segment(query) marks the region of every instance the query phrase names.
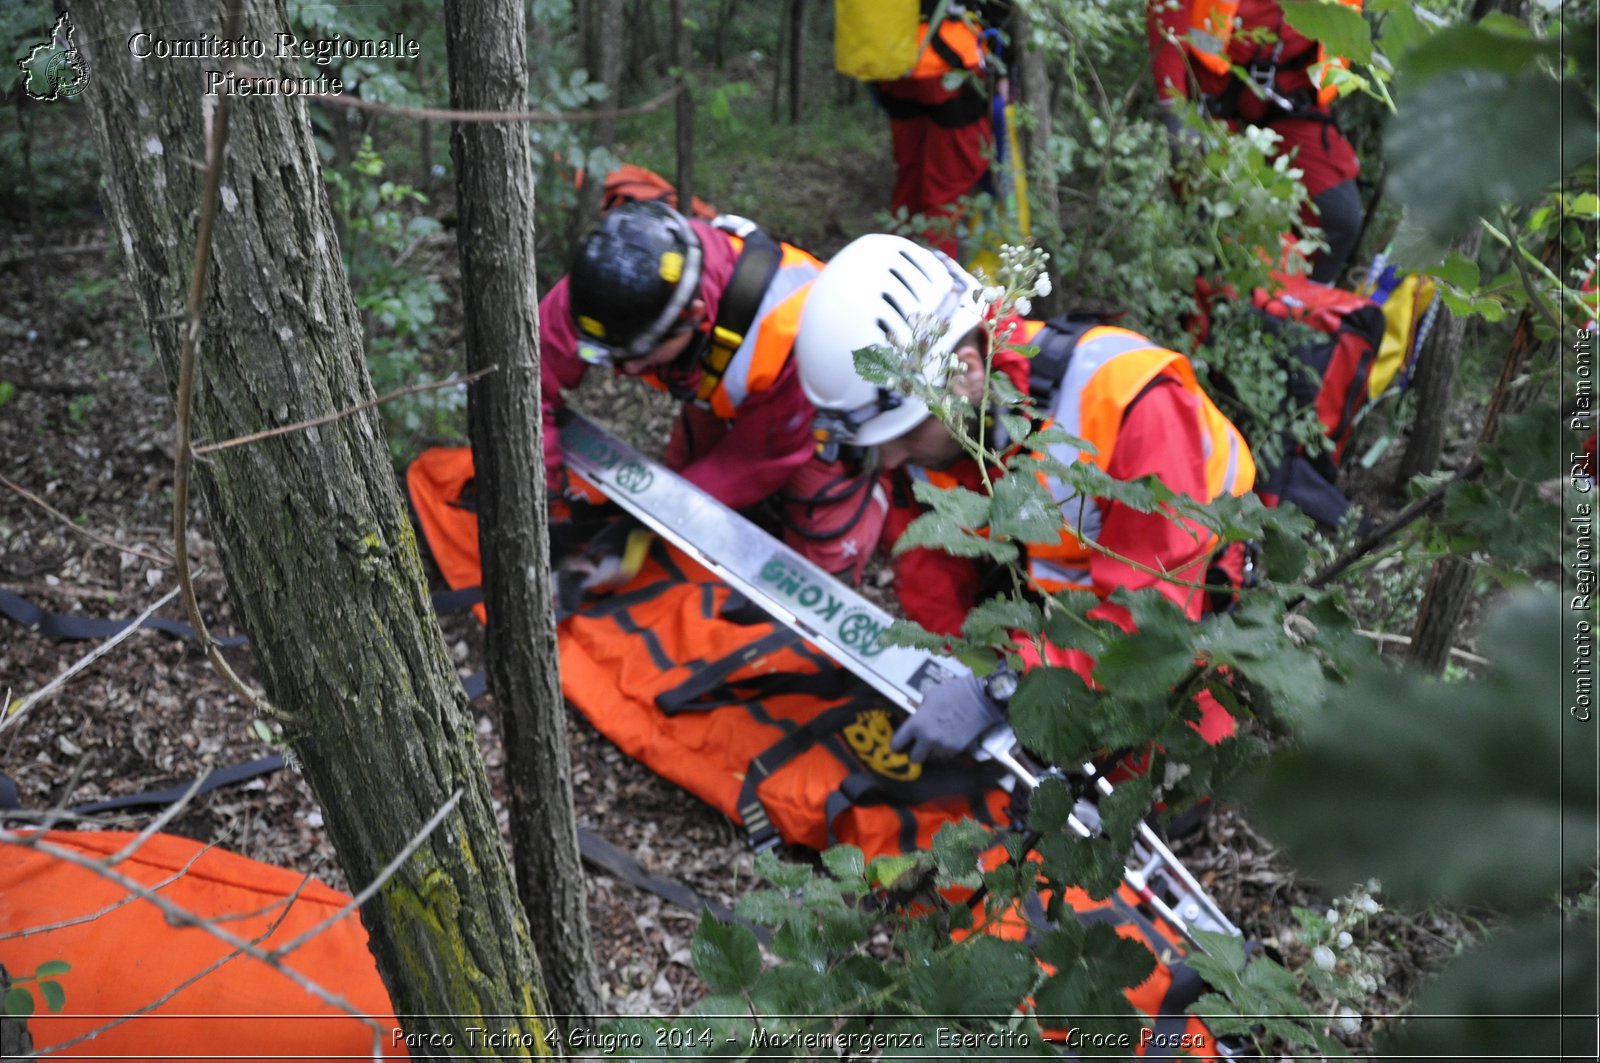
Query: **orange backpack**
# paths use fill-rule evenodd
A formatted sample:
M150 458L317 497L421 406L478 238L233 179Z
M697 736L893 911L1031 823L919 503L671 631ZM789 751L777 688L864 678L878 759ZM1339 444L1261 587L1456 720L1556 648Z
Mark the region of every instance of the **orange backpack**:
M603 184L601 207L602 212L608 211L624 203L659 201L678 209L678 196L676 187L654 171L632 164L624 163L607 175ZM692 200L692 210L682 212L709 222L718 216L717 210L696 196ZM575 175L575 186L581 189L586 175L580 170Z
M227 959L234 949L202 928L173 926L158 907L96 872L28 846L0 843L0 960L15 983L55 960L71 968L52 977L64 993L65 1009L53 1014L38 999L27 1024L40 1054L102 1058L180 1058L197 1063L239 1059L313 1061L373 1057L374 1028L322 1001L278 971L246 955ZM288 943L343 908L351 898L300 874L176 836L155 833L113 869L189 911L216 920L233 935L269 949ZM389 999L375 966L360 919L352 912L296 949L282 962L346 1000L378 1027L377 1046L386 1058L408 1058ZM50 831L39 838L97 860L115 854L136 837L134 833ZM151 1008L87 1041L55 1048L145 1008Z

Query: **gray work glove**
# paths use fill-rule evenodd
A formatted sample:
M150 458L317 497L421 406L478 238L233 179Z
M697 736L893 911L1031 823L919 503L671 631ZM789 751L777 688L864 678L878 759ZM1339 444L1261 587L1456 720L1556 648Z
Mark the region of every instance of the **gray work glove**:
M945 680L928 690L916 712L898 728L891 741L891 749L896 752L907 752L912 761L920 763L931 758L937 760L949 759L971 750L987 732L1006 720L1000 709L986 693L982 681L972 674Z

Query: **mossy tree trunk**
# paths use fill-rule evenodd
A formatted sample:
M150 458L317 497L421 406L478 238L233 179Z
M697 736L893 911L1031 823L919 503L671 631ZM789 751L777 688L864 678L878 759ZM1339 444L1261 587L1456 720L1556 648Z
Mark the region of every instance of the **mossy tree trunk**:
M506 749L514 855L520 892L541 955L550 1003L565 1026L589 1026L598 1006L574 813L549 574L550 566L542 455L535 258L534 182L525 129L521 124L459 123L451 133L461 219L457 234L462 272L467 364L473 371L497 364L499 369L474 388L469 404L488 623L488 682L500 712ZM519 0L450 0L445 10L453 109L515 111L526 107L527 75Z
M391 468L378 413L372 409L319 427L221 451L198 468L200 490L232 596L251 639L261 681L283 717L285 734L318 801L343 868L356 888L370 883L457 790L460 802L361 912L380 972L409 1033L449 1035L462 1046L469 1025L507 1031L535 1047L504 1050L508 1059L543 1050L547 1009L537 960L493 813L467 704L430 608L418 550ZM194 422L197 439L219 440L318 417L373 397L359 327L303 102L281 96L236 96L232 113L195 376ZM204 68L219 61L133 58L125 43L135 29L181 27L185 36L221 33L222 6L207 0L87 0L73 6L91 74L84 92L106 181L107 203L153 345L170 382L175 383L212 108L220 101L203 93ZM302 71L270 59L273 36L289 27L281 2L243 0L243 37L268 42L269 58L252 62L266 74L297 77ZM338 990L338 972L317 972Z

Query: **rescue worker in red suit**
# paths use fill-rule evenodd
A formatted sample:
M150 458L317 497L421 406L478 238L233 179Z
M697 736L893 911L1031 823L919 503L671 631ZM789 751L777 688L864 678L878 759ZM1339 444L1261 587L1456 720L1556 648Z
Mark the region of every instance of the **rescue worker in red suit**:
M930 225L925 240L954 258L958 254L959 200L977 191L988 171L995 144L990 99L984 83L982 29L972 5L949 3L944 19L930 39L929 21L937 0L923 0L917 63L899 80L876 83L878 98L889 118L896 172L890 210L924 217ZM956 71L964 75L955 88L945 86L945 78Z
M571 273L554 285L540 303L542 394L547 472L552 489L562 485L562 460L555 423L565 392L578 386L590 366L607 366L667 391L684 402L663 458L668 466L733 509L745 509L775 496L781 500L786 539L824 570L857 577L879 534L888 503L880 487L839 463L819 460L811 433L814 412L805 397L791 353L804 302L822 263L802 249L768 238L742 219L723 216L712 222L686 219L665 203L629 203L608 212L580 245ZM747 285L745 299L760 302L743 333L731 333L725 316L742 253L763 241L770 255L764 289Z
M948 429L921 401L866 381L855 368L852 352L863 347L906 341L919 314L950 322L923 364L949 364L953 392L975 398L983 389L987 336L981 285L947 257L893 236L875 235L858 239L835 256L813 288L796 346L801 379L825 429L858 446L874 448L889 475L984 491L979 470ZM1041 396L1027 357L1005 349L995 352L992 367L1036 400L1035 414L1096 445L1093 456L1057 443L1051 453L1063 462L1092 461L1118 480L1155 475L1170 489L1204 502L1250 490L1256 469L1243 437L1202 392L1186 359L1127 329L1098 325L1082 333L1056 385ZM1068 485L1052 480L1065 523L1059 540L1027 545L1027 573L1038 590L1087 589L1104 598L1118 588L1155 588L1195 620L1202 614L1204 592L1146 571L1165 572L1190 584L1206 583L1215 538L1195 523L1163 512L1142 513L1114 500L1076 498ZM897 731L893 747L917 760L952 756L971 749L1003 716L986 683L968 675L931 688L918 711ZM984 574L976 561L921 547L895 559L896 593L907 616L934 632L955 634L984 591ZM1207 694L1201 699L1201 733L1211 742L1231 734L1234 722ZM1040 342L1044 324L1013 319L997 326L1021 346ZM884 539L890 545L921 510L915 503L892 511ZM1088 681L1093 662L1080 651L1054 651L1049 663L1071 667ZM1089 615L1132 628L1127 608L1105 601ZM1029 640L1018 640L1025 665L1039 663ZM989 445L1002 453L1010 444L995 435ZM1099 544L1104 552L1080 544L1079 535Z
M1321 230L1328 247L1314 258L1311 278L1325 284L1337 283L1359 236L1363 213L1355 183L1360 165L1354 149L1335 124L1330 110L1332 88L1321 84L1329 61L1316 42L1305 38L1287 23L1278 0L1202 0L1148 0L1147 25L1157 97L1176 142L1183 136L1177 105L1186 99L1196 101L1206 113L1237 130L1242 123L1268 128L1281 136L1278 153L1291 155L1311 202L1303 220ZM1234 68L1242 68L1255 84L1249 84ZM1212 25L1230 27L1216 32Z

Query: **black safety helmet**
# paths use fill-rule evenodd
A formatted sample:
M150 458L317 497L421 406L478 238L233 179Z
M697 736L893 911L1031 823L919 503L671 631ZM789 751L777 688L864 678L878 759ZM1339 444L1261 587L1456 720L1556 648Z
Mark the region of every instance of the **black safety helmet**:
M599 365L647 356L670 333L698 292L702 257L700 243L688 221L674 209L655 201L624 204L607 213L579 247L569 278L569 298L572 317L578 336L578 351L583 360Z

